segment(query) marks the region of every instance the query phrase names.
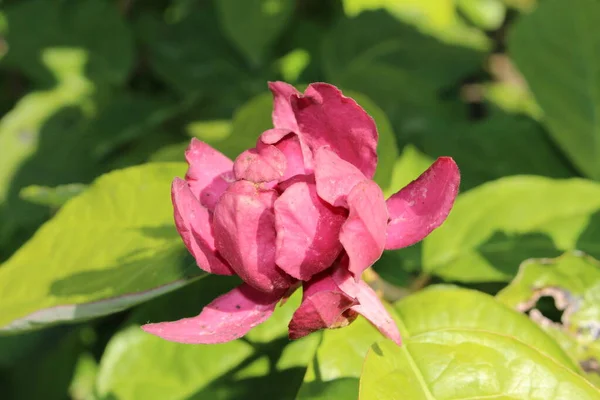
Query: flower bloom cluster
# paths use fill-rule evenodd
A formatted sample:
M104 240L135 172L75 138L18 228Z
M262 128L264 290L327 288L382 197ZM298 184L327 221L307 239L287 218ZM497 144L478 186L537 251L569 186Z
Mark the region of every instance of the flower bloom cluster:
M379 259L385 249L399 249L420 241L445 220L455 200L460 180L459 170L451 158L441 157L417 179L386 200L379 186L372 180L376 168L378 135L374 121L354 100L346 97L334 86L323 83L312 83L303 94L287 83L276 82L269 85L274 97L273 128L261 134L255 148L244 151L233 161L204 143L193 139L185 155L189 166L184 180L176 178L172 185L172 199L177 230L200 268L211 274L239 276L243 281L241 285L211 302L198 316L171 322L147 324L142 329L165 339L185 343L219 343L237 339L270 317L277 303L289 297L299 286L303 286L303 298L289 325L289 337L294 340L320 329L341 327L350 323L360 314L370 321L384 335L400 345L398 328L374 292L361 278L363 271Z

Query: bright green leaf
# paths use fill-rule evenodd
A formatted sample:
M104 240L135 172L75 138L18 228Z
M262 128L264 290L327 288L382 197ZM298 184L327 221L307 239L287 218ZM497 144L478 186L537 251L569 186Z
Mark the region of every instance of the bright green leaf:
M600 179L600 87L600 37L597 33L597 28L600 23L600 3L596 0L572 0L566 8L563 0L550 0L542 2L531 14L523 16L514 27L508 41L509 51L528 84L544 114L544 120L553 138L578 168L588 176L595 179Z
M505 6L501 0L459 0L456 2L458 8L477 26L485 30L495 30L499 28L505 20L506 10Z
M367 355L360 385L360 399L370 399L389 400L402 398L430 400L473 399L548 400L599 399L600 392L580 376L515 338L485 331L449 329L424 333L410 338L401 347L387 341L374 346Z
M573 370L578 372L578 367L552 338L525 316L511 309L487 294L473 290L449 286L432 286L423 291L411 295L395 303L394 308L408 331L412 337L424 333L449 329L462 329L483 330L513 337L534 348Z
M532 319L536 322L558 342L588 374L589 379L600 386L598 362L600 362L600 343L597 336L600 331L600 263L590 257L574 254L567 254L555 259L531 259L522 264L518 275L510 284L497 295L498 300L522 312L528 311ZM550 297L562 314L560 323L555 323L544 315L537 303L541 297Z
M591 217L600 207L600 185L594 182L581 179L555 180L547 178L530 176L514 176L500 179L483 185L459 196L450 215L444 224L425 239L423 247L423 266L425 271L449 279L468 282L479 281L499 281L508 280L511 276L508 272L515 269L518 265L493 265L480 246L494 244L491 240L494 234L503 233L508 236L534 233L548 235L558 250L576 249L578 239L591 221ZM521 243L514 240L507 240L520 248L522 259L530 258L526 254L540 255L540 243L539 238ZM506 254L510 254L515 247L508 245ZM496 253L495 260L503 260L500 254ZM553 250L548 256L556 255ZM505 262L511 262L509 257ZM528 243L533 247L527 248Z
M170 197L170 183L175 176L182 176L185 171L185 163L148 164L109 173L99 178L81 195L70 201L0 268L0 292L4 293L0 307L0 328L11 331L38 328L48 324L85 319L112 313L181 286L200 271L189 257L173 224Z
M253 65L259 65L264 62L269 48L289 22L295 7L295 2L291 0L246 0L242 2L235 0L215 0L216 5L219 12L221 27L230 39Z

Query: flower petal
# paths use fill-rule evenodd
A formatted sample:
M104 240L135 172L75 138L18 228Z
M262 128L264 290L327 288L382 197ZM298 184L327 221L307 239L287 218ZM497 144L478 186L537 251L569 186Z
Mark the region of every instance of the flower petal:
M232 174L233 162L224 155L211 147L195 138L193 138L185 154L189 167L185 179L189 184L193 194L200 202L205 207L212 211L220 196L227 188L232 181Z
M272 145L266 145L259 141L259 145L256 148L244 151L237 157L234 163L234 174L237 181L242 179L257 183L274 181L278 181L283 177L286 170L286 156L278 149Z
M387 227L386 249L396 249L409 246L423 239L436 228L441 225L448 215L453 205L458 192L460 181L460 172L454 160L449 157L440 157L434 164L417 179L390 197L387 201L387 206L390 216L390 220Z
M288 179L298 174L308 174L312 173L313 160L312 153L305 143L302 142L297 134L291 131L283 129L271 129L262 133L259 140L264 144L270 144L274 145L285 154L286 158L287 166L284 178L282 180Z
M276 242L275 218L272 208L276 193L272 190L261 190L252 183L247 181L238 181L229 188L222 196L214 211L213 226L216 247L221 255L228 261L234 271L247 283L264 292L271 292L289 287L294 280L275 265Z
M242 337L251 329L267 320L273 312L275 307L281 296L282 292L266 294L257 290L246 284L242 285L219 297L206 306L198 316L176 321L148 324L141 327L145 331L169 341L190 344L208 344L223 343Z
M337 210L327 204L317 196L314 183L300 182L292 183L275 202L275 224L277 232L276 253L276 262L278 266L294 278L306 281L316 274L331 266L342 250L342 246L339 240L339 231L346 218L345 210Z
M347 207L347 197L354 186L366 178L358 168L341 158L327 147L322 147L317 149L315 156L315 177L317 192L320 198L334 206L342 206Z
M268 84L269 88L273 95L274 100L274 104L272 116L273 124L275 128L288 129L294 131L298 131L298 126L296 122L295 116L292 110L290 102L292 95L299 95L300 93L291 85L284 82L269 82Z
M349 194L347 200L350 212L347 220L341 228L340 240L349 258L349 270L354 276L356 280L360 280L362 272L381 257L386 243L386 231L388 216L386 205L382 191L374 181L364 180L356 185Z
M212 217L207 209L201 205L197 199L193 194L187 182L181 179L177 178L173 181L171 193L174 210L174 216L176 227L186 246L195 259L199 267L205 271L210 273L222 275L232 275L234 272L223 258L217 253L212 232L211 223Z
M304 287L303 299L301 304L294 314L289 325L289 339L298 339L316 331L327 328L336 328L349 325L356 318L357 314L348 309L357 304L356 300L341 291L328 272L317 276L309 282L305 282Z
M361 280L357 281L343 268L337 268L333 275L333 279L343 292L357 300L359 304L351 307L351 310L360 314L368 320L384 335L399 345L401 345L401 339L398 327L371 287Z
M314 83L309 86L303 95L291 95L291 104L298 126L297 132L300 136L301 141L305 142L313 152L320 147L328 146L343 159L354 165L368 178L372 178L375 172L377 161L376 149L378 137L376 126L372 118L352 99L343 96L341 91L332 85L321 83Z

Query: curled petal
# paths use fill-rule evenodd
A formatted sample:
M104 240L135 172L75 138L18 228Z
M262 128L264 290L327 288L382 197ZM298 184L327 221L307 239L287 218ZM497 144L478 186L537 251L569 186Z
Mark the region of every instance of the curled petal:
M284 175L286 168L286 158L284 154L274 146L262 144L254 149L246 150L237 157L234 163L234 175L237 180L246 180L257 183L275 181L280 180Z
M195 138L193 138L185 154L189 167L185 178L189 185L192 192L202 205L212 211L221 195L227 188L233 179L232 172L233 164L231 160L221 153L204 143Z
M304 284L303 300L299 308L295 312L289 325L289 339L298 339L307 335L315 331L327 328L336 328L346 326L356 318L357 314L351 311L350 307L358 304L357 300L341 291L337 284L333 280L329 273L317 276L312 280Z
M347 220L341 228L340 240L349 258L349 270L358 281L363 271L377 261L382 255L386 241L386 231L388 216L386 205L382 191L374 181L365 180L353 187L347 199L350 212Z
M257 290L246 284L242 285L219 297L206 306L198 316L171 322L154 323L143 325L142 330L170 341L189 344L208 344L223 343L242 337L251 329L267 320L273 312L275 307L281 296L282 292L266 294Z
M288 129L292 131L297 131L298 128L295 117L290 104L290 98L294 95L299 95L300 93L291 85L284 82L269 82L268 86L273 95L274 101L274 106L272 116L273 124L275 128Z
M390 197L387 201L387 206L390 216L387 229L386 249L396 249L409 246L423 239L436 228L441 225L448 215L453 205L458 192L460 181L460 172L454 160L449 157L441 157L417 179Z
M398 327L371 287L361 280L357 282L344 268L338 268L333 275L333 279L342 291L357 300L359 304L352 306L351 310L360 314L368 320L384 335L399 345L401 345L401 339Z
M213 226L216 247L221 255L228 261L234 271L247 283L264 292L271 292L289 287L294 280L275 265L276 244L275 218L272 207L276 194L273 190L263 191L250 182L244 181L238 181L227 190L222 196L214 211Z
M194 256L199 267L205 271L210 273L222 275L232 275L234 272L223 258L217 253L211 226L211 221L212 217L207 209L201 205L190 189L188 183L181 179L177 178L173 182L171 191L174 210L174 218L177 229L190 253Z
M353 100L342 95L341 91L332 85L321 83L310 84L303 95L292 95L291 104L298 126L298 131L301 141L305 142L310 149L314 151L320 147L328 146L343 159L357 167L368 178L372 178L375 172L377 161L376 149L378 137L376 126L372 118Z
M334 206L340 206L347 207L347 196L356 184L366 179L366 178L358 168L341 158L327 147L320 147L315 154L315 177L317 192L320 198Z
M346 218L344 210L337 210L325 203L317 196L314 184L300 181L290 185L275 202L275 221L277 233L276 252L276 262L278 266L294 278L305 281L332 265L342 249L339 239L339 231Z

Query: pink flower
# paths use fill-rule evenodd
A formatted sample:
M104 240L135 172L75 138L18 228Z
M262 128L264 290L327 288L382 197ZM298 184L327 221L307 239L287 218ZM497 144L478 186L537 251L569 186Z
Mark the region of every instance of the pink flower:
M189 168L184 180L175 178L172 188L175 222L182 239L201 269L214 274L239 276L244 283L206 306L198 316L177 321L143 325L144 330L168 340L185 343L221 343L241 337L254 327L269 318L278 302L303 285L303 298L289 325L289 337L294 340L319 329L345 326L361 314L377 327L383 334L400 345L400 334L394 322L374 292L361 278L362 272L380 258L384 249L398 249L419 242L446 219L457 194L460 178L458 168L451 158L441 157L416 180L386 200L380 188L372 179L377 163L376 147L378 136L374 121L355 101L346 97L334 86L323 83L312 83L302 95L292 86L282 82L269 84L274 97L273 128L261 134L256 147L240 154L234 162L204 143L194 139L186 152Z

